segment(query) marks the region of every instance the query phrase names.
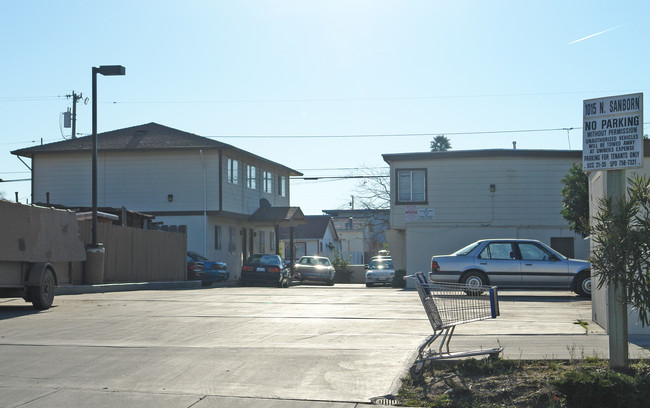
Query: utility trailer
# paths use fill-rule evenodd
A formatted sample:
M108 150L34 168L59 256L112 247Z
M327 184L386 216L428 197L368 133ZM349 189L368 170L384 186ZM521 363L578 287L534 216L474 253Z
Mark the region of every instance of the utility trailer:
M47 310L53 303L55 288L61 280L69 281L73 263L78 265L86 259L85 247L79 236L79 226L74 212L32 205L27 205L0 200L0 297L21 297L32 304L36 310Z

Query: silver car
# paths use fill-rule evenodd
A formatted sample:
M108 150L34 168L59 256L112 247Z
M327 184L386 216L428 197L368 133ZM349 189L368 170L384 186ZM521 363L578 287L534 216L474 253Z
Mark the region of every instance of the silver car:
M393 266L392 259L390 258L376 257L378 258L373 258L366 268L367 269L366 276L366 286L371 287L377 284L392 284L395 272Z
M313 256L302 256L294 266L296 275L293 277L299 279L301 283L307 281L320 282L332 286L334 285L335 273L335 269L327 257Z
M490 239L477 241L449 255L432 256L430 278L435 281L466 283L470 289L485 285L516 288L567 288L584 297L591 297L591 286L590 263L583 260L569 259L541 242L536 240L524 239Z

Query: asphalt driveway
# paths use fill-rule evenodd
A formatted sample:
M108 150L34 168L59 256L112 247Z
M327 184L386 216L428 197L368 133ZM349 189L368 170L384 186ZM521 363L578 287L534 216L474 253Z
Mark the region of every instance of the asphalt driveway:
M333 287L301 286L286 289L255 287L231 287L169 290L146 290L57 296L52 309L38 313L20 299L0 299L0 407L103 406L205 407L212 406L356 406L374 397L393 393L414 356L415 349L432 332L416 292L389 288L366 288L361 285L337 285ZM452 347L466 348L505 346L505 358L565 358L606 353L607 337L594 323L589 324L590 335L575 320L591 321L590 302L567 292L502 292L501 297L501 318L458 326Z

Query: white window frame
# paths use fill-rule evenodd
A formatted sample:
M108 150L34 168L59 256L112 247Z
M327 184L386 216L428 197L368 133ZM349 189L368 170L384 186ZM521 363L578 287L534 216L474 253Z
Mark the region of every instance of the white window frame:
M282 197L286 197L287 195L287 177L285 176L279 175L278 178L278 195Z
M269 171L263 171L263 186L264 192L271 194L272 194L273 188L272 189L273 180L272 173Z
M232 184L238 184L239 180L238 161L238 160L230 158L228 158L227 161L227 181Z
M247 171L246 173L247 187L250 189L257 189L257 171L256 167L251 165L247 165L246 167Z

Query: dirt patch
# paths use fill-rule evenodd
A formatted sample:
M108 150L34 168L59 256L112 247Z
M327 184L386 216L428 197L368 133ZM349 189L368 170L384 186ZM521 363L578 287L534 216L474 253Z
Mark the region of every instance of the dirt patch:
M492 359L478 360L471 359L459 361L435 361L419 375L405 377L397 399L402 406L455 407L533 407L620 406L649 406L650 392L647 393L646 405L618 405L624 402L627 394L636 401L644 401L642 396L638 395L640 387L646 387L644 381L650 371L650 365L646 362L636 362L627 373L612 372L609 368L606 360L557 361L553 360L533 361ZM606 405L581 405L589 403L576 390L581 390L580 386L585 386L584 393L591 396L604 394L599 401ZM609 392L618 392L616 396L610 395L615 405L609 405L606 401ZM632 388L617 388L619 383L623 384ZM600 381L601 377L607 377L607 382ZM611 387L611 391L603 387Z

